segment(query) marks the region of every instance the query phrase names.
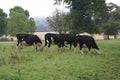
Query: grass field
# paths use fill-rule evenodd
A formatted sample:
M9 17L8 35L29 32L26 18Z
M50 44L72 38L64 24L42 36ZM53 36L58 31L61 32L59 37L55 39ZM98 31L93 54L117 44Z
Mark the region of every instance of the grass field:
M101 54L99 55L92 52L91 54L87 53L87 51L88 50L84 49L85 54L83 55L81 55L79 50L78 48L76 53L73 52L73 50L69 50L69 46L63 53L58 52L57 46L52 46L48 51L48 48L45 48L44 52L35 52L33 46L29 47L25 47L25 48L20 51L22 52L16 52L15 49L16 42L0 42L0 80L120 80L120 40L105 40L101 41L97 41L97 43L101 50Z

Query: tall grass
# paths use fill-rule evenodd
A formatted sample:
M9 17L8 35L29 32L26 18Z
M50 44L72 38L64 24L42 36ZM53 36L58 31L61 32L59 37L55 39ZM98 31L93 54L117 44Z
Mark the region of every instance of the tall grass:
M69 51L69 47L70 46L66 47L65 52L59 52L57 46L53 46L49 49L46 47L43 52L38 51L36 53L33 46L29 47L24 47L20 52L16 52L15 48L16 44L16 42L0 42L0 80L120 80L120 41L118 40L106 40L104 41L97 41L98 46L100 47L101 53L100 55L96 54L92 52L91 54L87 53L87 49L84 49L85 54L83 55L81 55L79 50L78 48L76 53L74 53L73 49Z

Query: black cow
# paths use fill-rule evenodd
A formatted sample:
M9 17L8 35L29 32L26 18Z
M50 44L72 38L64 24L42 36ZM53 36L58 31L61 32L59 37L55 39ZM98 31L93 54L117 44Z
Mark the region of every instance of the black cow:
M17 39L17 43L18 41L17 45L17 49L20 49L21 47L21 45L28 45L29 46L34 45L36 51L37 51L37 47L39 47L40 48L42 44L42 42L40 38L36 35L30 34L18 34L16 35Z
M57 34L51 33L47 33L47 35L46 33L44 37L45 39L45 44L42 48L43 51L43 48L47 46L48 43L48 48L52 45L50 44L54 44L59 45L57 46L63 50L64 45L65 47L65 43L70 44L70 50L72 46L72 44L76 43L75 42L75 34Z
M46 33L44 37L45 41L45 44L42 49L48 45L48 49L50 47L53 42L53 36L57 35L52 33L47 33L47 35Z
M59 34L63 36L62 40L65 42L63 43L70 44L70 51L73 44L74 48L75 46L74 47L75 43L76 34L71 33L69 34Z
M84 44L85 44L89 51L90 53L91 48L95 49L95 50L99 55L100 53L99 49L93 37L92 36L82 35L77 35L75 41L76 42L75 46L77 46L77 44L79 44L81 53L83 54L82 49Z
M41 50L43 51L44 47L46 47L48 44L48 48L50 48L51 44L55 44L58 45L59 49L60 47L63 52L64 43L63 36L59 34L50 33L46 33L48 34L45 34L44 39L45 37L45 44L42 48Z

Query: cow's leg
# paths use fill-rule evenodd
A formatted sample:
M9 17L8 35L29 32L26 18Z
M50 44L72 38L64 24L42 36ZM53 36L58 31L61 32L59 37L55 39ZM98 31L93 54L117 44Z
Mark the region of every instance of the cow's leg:
M50 50L51 44L51 42L49 42L48 45L48 51L52 51Z
M42 43L37 43L37 45L39 48L40 51L42 48Z
M91 44L86 44L87 47L89 52L88 52L90 55L91 51Z
M37 43L32 44L34 45L35 52L37 52Z
M73 44L74 48L74 52L76 52L77 43L74 42Z
M58 51L61 52L61 46L58 42L57 47L58 45Z
M77 50L77 45L78 44L74 45L74 52L78 51Z
M62 52L62 47L60 43L57 44L58 48L58 51L61 52Z
M51 42L48 43L48 48L50 48L51 44Z
M47 44L47 39L45 37L45 42L44 46L41 47L41 51L43 51L44 47L46 47L48 43Z
M70 51L72 47L72 43L70 43Z
M88 48L89 52L88 52L90 55L91 51L91 47Z
M18 51L18 47L19 43L17 43L16 48L17 52Z
M19 51L20 51L21 47L21 43L18 42L17 47L16 45L16 50Z
M80 50L81 54L84 54L83 50L82 52L83 43L79 43L80 47Z
M61 45L62 49L62 52L66 50L65 49L64 41Z

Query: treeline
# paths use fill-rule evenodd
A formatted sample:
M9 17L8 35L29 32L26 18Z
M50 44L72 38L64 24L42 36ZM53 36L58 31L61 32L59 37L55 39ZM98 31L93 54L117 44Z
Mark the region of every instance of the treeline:
M0 36L5 35L9 35L14 36L18 33L31 33L35 32L36 28L36 27L35 23L34 18L30 17L29 12L28 10L24 10L23 8L19 6L15 6L15 7L10 9L9 15L8 15L3 11L4 10L0 8Z
M120 27L120 6L116 5L117 4L109 3L107 4L106 5L105 0L54 0L56 5L64 4L64 3L68 5L66 7L70 9L70 12L66 13L64 13L61 11L57 9L56 10L53 15L52 17L47 17L47 21L51 27L52 28L60 33L65 32L70 32L79 33L86 32L92 34L98 34L103 33L108 36L107 37L109 40L109 36L112 35L116 38L116 37L119 33Z

